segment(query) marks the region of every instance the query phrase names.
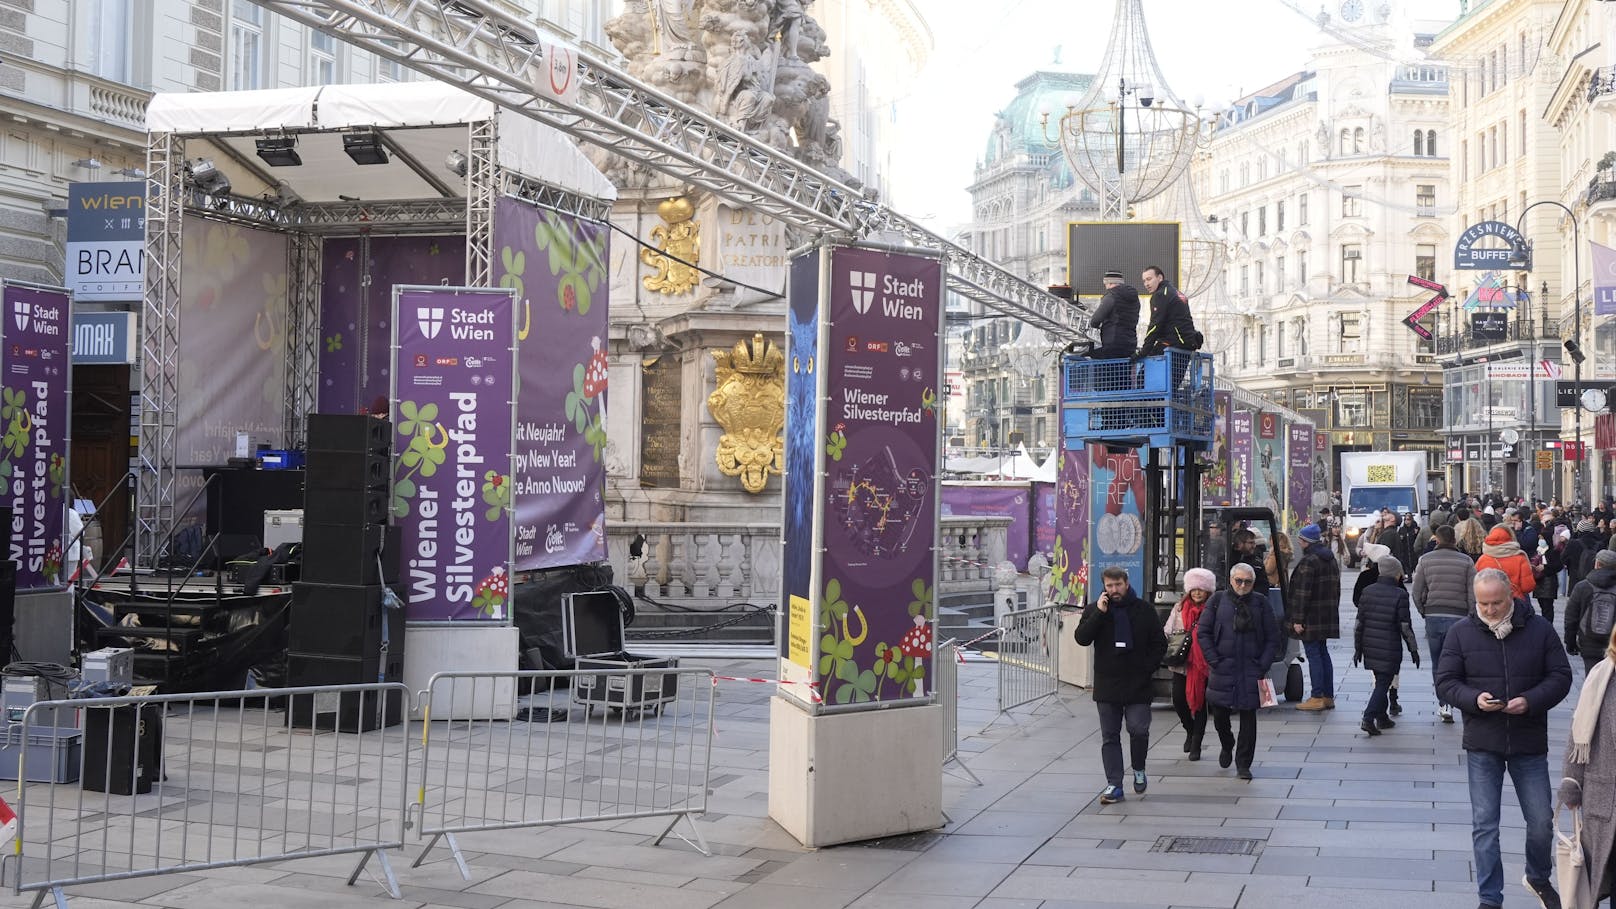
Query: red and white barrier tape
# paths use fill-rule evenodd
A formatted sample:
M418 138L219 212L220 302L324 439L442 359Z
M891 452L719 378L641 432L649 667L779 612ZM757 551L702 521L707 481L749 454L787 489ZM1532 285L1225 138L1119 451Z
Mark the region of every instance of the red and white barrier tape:
M815 703L823 703L816 683L812 682L754 677L738 677L715 675L713 678L715 687L719 681L727 681L754 684L794 685L804 686L808 688L810 699Z

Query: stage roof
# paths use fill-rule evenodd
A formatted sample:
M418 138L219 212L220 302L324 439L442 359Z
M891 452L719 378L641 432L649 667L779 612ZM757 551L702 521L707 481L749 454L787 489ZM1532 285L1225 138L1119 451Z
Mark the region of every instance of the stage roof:
M565 134L449 86L433 82L402 82L251 91L155 94L147 110L147 128L151 133L170 132L186 137L186 158L208 157L230 178L234 195L274 197L282 180L299 198L309 202L370 201L376 202L465 197L466 182L445 161L452 151L467 151L470 124L497 118L499 164L508 171L578 194L608 201L616 198L616 189ZM376 130L390 158L388 164L358 165L344 152L344 133ZM295 138L301 166L270 166L257 155L257 139L284 135Z

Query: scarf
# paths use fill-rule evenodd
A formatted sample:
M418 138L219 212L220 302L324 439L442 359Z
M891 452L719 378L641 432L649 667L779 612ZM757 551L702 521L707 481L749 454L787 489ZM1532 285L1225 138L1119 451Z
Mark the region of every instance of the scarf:
M1517 541L1510 541L1498 544L1484 543L1482 549L1484 555L1488 555L1499 561L1515 556L1524 554L1521 547Z
M1587 672L1573 716L1571 731L1571 745L1567 760L1571 762L1585 765L1590 761L1592 740L1602 708L1602 704L1613 672L1612 660L1608 656Z
M1109 610L1113 618L1113 639L1115 649L1126 651L1133 649L1133 633L1126 606L1114 603Z
M1507 615L1497 623L1488 622L1483 618L1482 620L1492 632L1498 640L1502 641L1509 636L1513 629L1512 613Z
M1185 691L1187 704L1192 714L1201 713L1205 708L1205 694L1209 678L1209 667L1201 651L1198 640L1198 621L1207 604L1196 604L1186 596L1181 607L1180 613L1185 629L1191 636L1188 661L1185 666L1186 680Z

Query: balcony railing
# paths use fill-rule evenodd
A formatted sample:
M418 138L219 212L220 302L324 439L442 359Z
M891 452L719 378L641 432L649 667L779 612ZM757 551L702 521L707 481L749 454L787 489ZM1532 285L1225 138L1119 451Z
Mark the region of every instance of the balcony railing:
M1596 179L1585 192L1584 198L1585 204L1592 205L1616 199L1616 179L1610 179L1608 171L1604 173L1607 179Z
M1543 324L1530 320L1518 320L1508 322L1503 339L1478 339L1469 328L1460 333L1436 337L1435 342L1437 355L1451 355L1465 350L1518 341L1545 340L1557 340L1563 335L1559 324Z
M1590 77L1587 93L1588 101L1593 102L1604 96L1609 96L1616 92L1616 67L1607 66L1595 70Z

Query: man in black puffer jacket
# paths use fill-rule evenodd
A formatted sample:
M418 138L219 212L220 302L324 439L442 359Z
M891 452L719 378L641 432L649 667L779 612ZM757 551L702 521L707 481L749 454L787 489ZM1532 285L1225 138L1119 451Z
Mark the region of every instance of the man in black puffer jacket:
M1564 616L1564 639L1567 653L1581 655L1587 671L1605 657L1609 634L1585 634L1583 628L1585 613L1596 607L1595 595L1616 591L1616 551L1602 550L1595 555L1594 569L1571 590Z
M1439 697L1463 711L1467 769L1473 817L1473 847L1480 902L1485 907L1503 906L1503 877L1499 840L1502 782L1506 769L1511 776L1526 826L1526 882L1545 905L1559 905L1551 884L1553 823L1547 756L1549 711L1566 697L1572 684L1572 669L1552 625L1526 604L1513 601L1510 579L1503 571L1489 568L1479 571L1473 585L1477 610L1448 631L1436 673Z

